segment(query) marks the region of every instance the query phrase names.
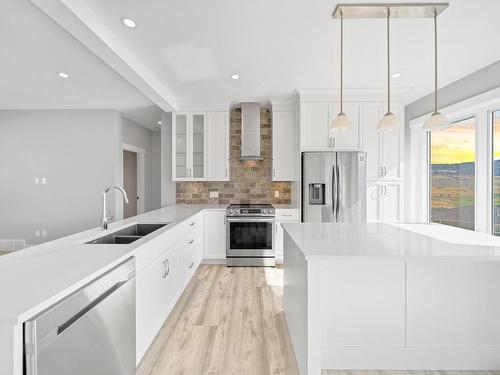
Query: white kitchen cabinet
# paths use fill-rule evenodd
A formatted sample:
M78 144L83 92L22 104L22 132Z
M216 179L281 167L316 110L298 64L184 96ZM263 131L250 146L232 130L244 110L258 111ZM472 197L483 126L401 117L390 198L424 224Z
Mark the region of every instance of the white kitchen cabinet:
M174 113L172 117L172 130L173 134L172 141L172 166L173 180L179 181L184 180L193 180L204 179L206 174L206 135L207 113Z
M401 105L395 104L391 105L391 110L400 120L400 129L383 132L378 132L376 128L380 119L386 112L386 105L382 103L363 103L361 106L361 116L364 129L365 145L365 150L367 153L367 176L368 180L388 179L402 179L402 168L404 136L404 114Z
M273 181L294 181L294 176L295 143L294 128L295 115L294 111L273 111L272 128L272 141L273 163Z
M205 244L204 249L204 258L207 259L222 260L226 258L226 225L225 220L226 214L226 210L205 210L205 223L204 240Z
M343 104L343 111L351 118L352 124L351 128L345 131L334 133L334 137L330 139L330 124L337 115L340 109L340 103L318 102L320 103L305 103L301 105L301 151L342 150L361 150L360 115L360 107L359 103L349 102Z
M229 139L230 135L229 122L229 113L225 112L208 112L207 117L207 172L206 179L212 181L224 181L229 180Z
M399 182L392 182L388 181L388 182L372 184L369 183L367 187L367 221L393 222L397 222L402 220L402 184Z
M351 127L344 131L338 131L333 133L334 137L330 142L332 148L340 150L361 150L360 123L359 119L360 113L360 105L357 103L345 102L343 105L343 111L351 120ZM329 117L327 126L329 132L329 124L333 121L340 111L340 103L337 102L329 105Z
M301 149L302 151L315 150L325 150L329 149L328 127L329 111L328 103L305 103L301 105L300 114L300 135Z
M280 264L283 263L284 255L284 240L283 242L284 232L283 227L280 225L287 223L300 223L300 215L298 209L275 209L275 217L274 228L275 232L274 241L274 247L275 253L276 263Z
M163 253L142 270L136 276L136 358L138 363L150 345L171 309L175 302L178 291L177 277L177 251L174 246Z
M380 220L379 188L379 184L367 184L367 222L376 222Z

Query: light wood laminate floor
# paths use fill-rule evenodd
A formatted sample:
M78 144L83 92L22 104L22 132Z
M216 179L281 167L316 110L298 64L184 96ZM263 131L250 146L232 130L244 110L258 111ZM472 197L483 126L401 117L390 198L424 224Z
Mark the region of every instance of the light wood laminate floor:
M137 375L166 375L183 374L187 375L210 374L253 374L257 375L276 374L297 375L298 371L285 320L282 305L283 283L283 270L279 268L229 268L218 265L201 265L145 356L137 371Z
M137 371L137 375L217 375L221 374L258 375L276 374L299 375L284 316L282 304L283 286L283 270L279 268L229 268L217 265L201 265L146 354ZM321 375L500 375L499 371L378 371L323 370Z

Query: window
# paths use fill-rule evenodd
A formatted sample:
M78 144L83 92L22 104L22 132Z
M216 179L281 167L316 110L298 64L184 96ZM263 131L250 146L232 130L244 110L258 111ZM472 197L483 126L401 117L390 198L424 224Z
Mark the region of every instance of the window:
M492 201L493 207L493 226L492 231L494 235L500 235L500 111L496 111L492 113L493 143L493 167L492 165L493 176L492 183L493 187L492 191L493 193Z
M430 221L472 230L475 230L475 195L476 155L476 119L473 117L453 123L452 127L439 131L433 131L430 138ZM500 137L500 124L499 126L499 139ZM499 194L500 192L500 180L499 182Z

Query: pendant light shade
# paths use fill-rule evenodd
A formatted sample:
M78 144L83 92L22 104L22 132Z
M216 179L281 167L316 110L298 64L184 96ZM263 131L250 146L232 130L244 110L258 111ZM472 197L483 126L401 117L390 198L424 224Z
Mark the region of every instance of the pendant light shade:
M391 75L390 68L390 11L387 7L387 91L388 112L384 116L379 122L377 126L377 131L389 131L399 128L399 121L398 117L391 112L390 103L391 105L390 88Z
M435 70L434 79L435 77L434 88L434 112L425 122L423 128L428 131L433 131L443 129L449 126L450 123L447 117L441 114L438 110L438 86L437 57L437 13L435 10L434 17L434 38Z
M336 132L344 132L351 128L352 123L350 119L343 111L343 15L341 11L340 16L341 25L340 42L340 112L332 122L330 126L329 138L334 138Z

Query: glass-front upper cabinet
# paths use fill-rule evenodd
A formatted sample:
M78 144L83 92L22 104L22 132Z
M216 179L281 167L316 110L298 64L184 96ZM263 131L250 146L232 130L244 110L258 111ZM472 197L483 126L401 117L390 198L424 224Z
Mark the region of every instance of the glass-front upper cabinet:
M206 149L205 145L207 116L203 113L174 113L172 127L173 141L172 149L173 180L182 180L205 179L206 153Z

